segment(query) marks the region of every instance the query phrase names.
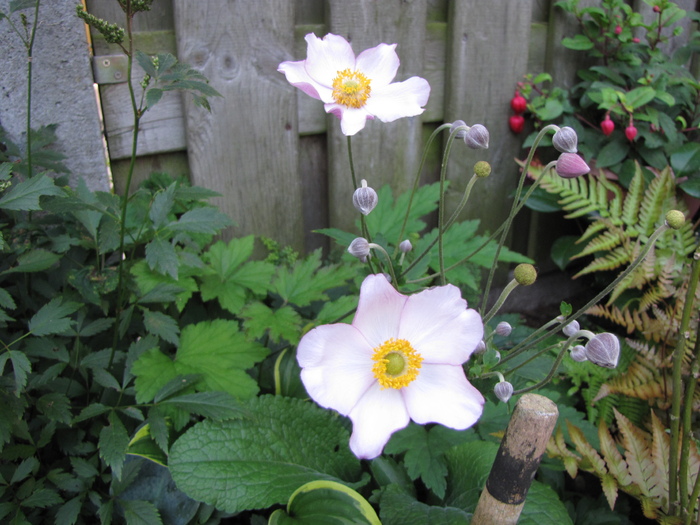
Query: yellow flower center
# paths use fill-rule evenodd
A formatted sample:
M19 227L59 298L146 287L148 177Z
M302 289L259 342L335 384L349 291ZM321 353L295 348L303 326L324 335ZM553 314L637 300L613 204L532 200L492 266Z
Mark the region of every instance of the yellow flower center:
M419 373L423 359L415 350L407 340L393 338L386 341L378 347L374 349L374 354L372 358L375 363L372 370L382 388L391 388L400 389L406 386L416 379Z
M365 75L358 71L351 71L349 68L339 72L332 84L333 89L332 96L335 102L342 105L353 108L359 108L364 106L371 93L370 81Z

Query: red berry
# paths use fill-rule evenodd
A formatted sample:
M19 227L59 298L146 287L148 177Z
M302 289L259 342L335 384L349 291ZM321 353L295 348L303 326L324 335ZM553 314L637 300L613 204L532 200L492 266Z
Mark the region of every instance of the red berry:
M610 121L609 115L606 115L605 119L601 122L600 126L602 131L604 135L609 136L613 132L615 125L614 127L614 123L611 119Z
M622 32L622 27L619 25L617 25L614 30L614 32L616 35L620 35Z
M625 130L625 134L628 140L630 141L634 141L634 140L637 135L637 129L634 125L630 124Z
M516 92L515 96L511 99L510 103L511 107L516 114L523 114L526 110L527 104L527 100L523 96Z
M512 115L509 120L509 125L512 132L518 134L522 132L524 128L525 122L525 118L521 115Z

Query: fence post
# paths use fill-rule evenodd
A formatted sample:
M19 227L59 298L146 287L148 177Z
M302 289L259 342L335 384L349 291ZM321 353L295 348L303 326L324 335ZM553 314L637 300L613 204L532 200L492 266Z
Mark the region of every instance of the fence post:
M518 401L510 421L471 522L472 525L505 525L516 524L524 505L526 496L558 417L558 408L549 398L535 394L525 394Z

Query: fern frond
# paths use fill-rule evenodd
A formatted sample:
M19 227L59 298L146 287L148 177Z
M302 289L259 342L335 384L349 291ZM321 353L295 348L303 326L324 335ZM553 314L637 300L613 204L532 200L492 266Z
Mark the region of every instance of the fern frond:
M629 365L626 372L613 378L601 386L593 401L594 402L610 394L620 394L645 400L662 408L667 408L669 404L669 398L672 386L668 374L661 374L659 370L649 365L648 361L638 358Z
M644 235L649 236L655 230L661 219L664 208L664 204L671 190L668 183L672 183L669 168L663 170L652 180L644 194L640 204L639 221L638 226Z
M625 242L626 238L624 231L618 228L611 228L591 240L582 251L571 258L574 259L593 254L600 251L609 251ZM601 224L606 227L605 222L601 220L596 223Z
M583 433L579 428L572 424L567 419L567 428L569 432L569 435L577 450L582 457L586 460L588 464L582 463L580 468L585 468L586 470L590 470L600 477L601 477L607 474L607 469L605 465L605 461L601 458L597 451L589 444Z
M623 205L621 218L624 224L630 227L636 227L638 223L638 218L641 202L644 194L645 186L645 182L641 167L639 163L635 161L635 173L628 187L628 192Z
M652 434L652 442L651 453L654 466L654 487L652 491L652 496L658 501L667 506L669 490L669 461L670 437L665 431L665 427L652 410Z
M609 254L595 259L573 277L576 278L593 272L614 270L630 262L630 254L628 250L622 247L618 247Z
M577 244L582 243L588 239L592 237L598 233L607 229L609 225L605 222L600 220L596 220L589 225L586 229L582 236L576 241Z
M654 473L655 467L651 453L650 440L646 434L641 430L633 425L627 418L615 410L615 415L618 426L620 430L622 443L625 453L625 459L627 463L632 482L638 486L643 496L653 497L655 493L655 487L657 482ZM658 502L657 506L661 507L661 502Z

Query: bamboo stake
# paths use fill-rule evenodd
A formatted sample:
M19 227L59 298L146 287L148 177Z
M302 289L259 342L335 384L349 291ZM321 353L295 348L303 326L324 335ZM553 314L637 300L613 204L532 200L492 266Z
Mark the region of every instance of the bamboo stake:
M472 525L507 525L516 524L524 505L526 496L558 417L558 408L549 398L536 394L525 394L518 400L485 486L482 492L475 512L471 521Z

